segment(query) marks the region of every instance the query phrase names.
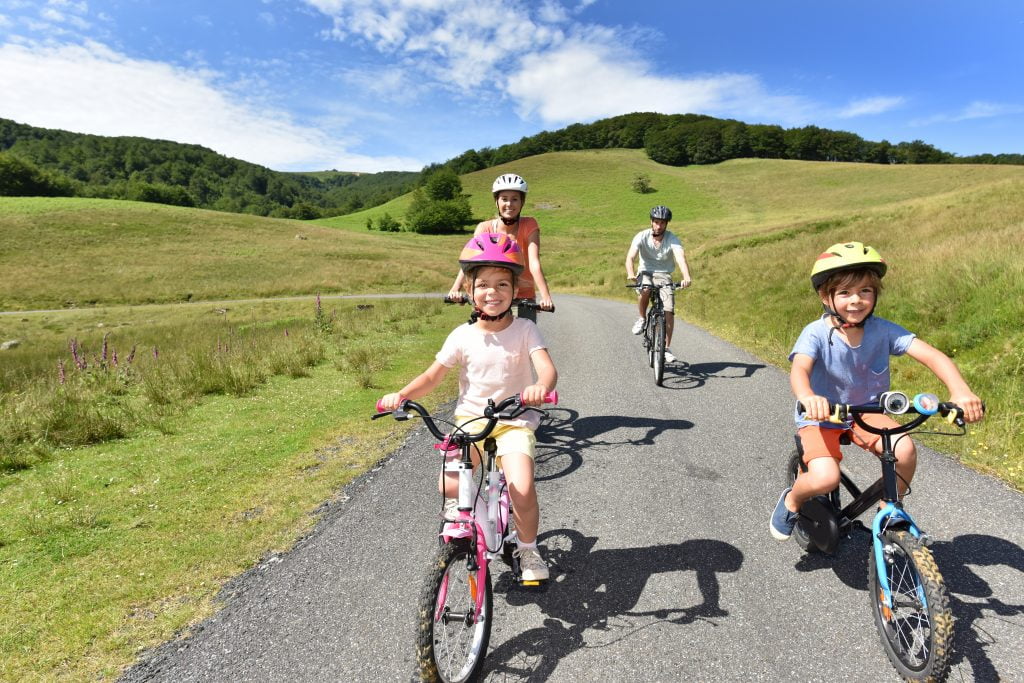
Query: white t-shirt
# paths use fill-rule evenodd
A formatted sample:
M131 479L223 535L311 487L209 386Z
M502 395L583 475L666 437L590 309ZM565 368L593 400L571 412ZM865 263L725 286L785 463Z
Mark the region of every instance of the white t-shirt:
M677 236L667 230L663 233L660 246L655 245L651 229L646 229L636 234L631 243L631 251L636 248L640 259L640 271L672 273L675 268L675 260L672 253L675 248L683 249L682 245Z
M437 362L449 368L460 367L459 398L455 411L457 415L482 416L488 399L493 399L496 403L523 390L534 382L531 355L534 351L547 347L536 324L527 319L515 318L510 326L499 332L486 332L476 325L463 324L451 332L436 357ZM536 429L540 422L540 415L532 410L513 420L503 420L502 423Z

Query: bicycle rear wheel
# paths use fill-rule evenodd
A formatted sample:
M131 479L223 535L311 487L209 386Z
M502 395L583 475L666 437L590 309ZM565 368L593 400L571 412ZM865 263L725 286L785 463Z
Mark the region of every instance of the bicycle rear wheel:
M909 681L942 681L948 673L953 630L953 622L947 590L930 551L916 538L905 530L886 530L881 541L886 557L884 562L893 603L892 609L886 606L876 565L874 544L869 555L868 572L869 592L874 620L888 658L899 674Z
M425 681L442 681L446 683L457 683L473 680L482 668L490 637L493 599L489 571L484 572L484 580L478 580L479 572L469 570L474 551L468 540L460 539L447 543L439 548L428 572L419 600L417 658L421 679ZM479 591L483 591L482 609L476 615L476 597Z
M652 351L652 367L654 371L655 382L657 386L662 386L663 382L665 358L665 319L662 315L655 318L654 325Z

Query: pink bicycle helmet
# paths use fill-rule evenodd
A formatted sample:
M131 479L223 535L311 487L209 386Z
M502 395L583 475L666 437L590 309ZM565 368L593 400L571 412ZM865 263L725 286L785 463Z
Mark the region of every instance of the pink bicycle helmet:
M507 235L498 233L485 233L471 238L464 247L458 260L464 272L483 266L493 266L507 268L518 276L524 269L524 260L522 252L518 244Z

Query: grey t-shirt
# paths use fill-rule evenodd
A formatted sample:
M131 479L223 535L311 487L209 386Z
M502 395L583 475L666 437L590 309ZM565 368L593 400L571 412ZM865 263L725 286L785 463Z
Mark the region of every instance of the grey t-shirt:
M916 336L897 324L873 315L865 321L863 337L859 347L850 347L844 339L834 334L829 344L829 332L832 327L828 314L824 314L821 318L807 325L803 330L789 355L790 362L797 353L811 357L814 361L811 373L811 388L816 395L826 397L833 403L860 405L877 403L879 396L890 389L890 356L904 355ZM798 412L794 415L798 427L813 425L842 428L844 426L828 422L819 422L802 419Z
M636 234L631 244L630 250L637 249L640 260L640 271L672 273L675 268L675 260L672 253L674 247L683 248L680 240L671 232L666 230L662 237L660 247L655 246L651 229L647 229Z

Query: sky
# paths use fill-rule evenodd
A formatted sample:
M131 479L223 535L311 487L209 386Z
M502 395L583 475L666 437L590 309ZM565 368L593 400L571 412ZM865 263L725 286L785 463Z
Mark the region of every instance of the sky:
M475 148L496 147L539 132L631 112L694 113L787 127L810 125L853 132L871 141L922 141L962 156L983 153L1024 153L1024 2L1017 0L437 0L0 0L0 117L35 126L108 136L131 135L199 144L224 154L284 171L340 170L353 171L416 170Z

